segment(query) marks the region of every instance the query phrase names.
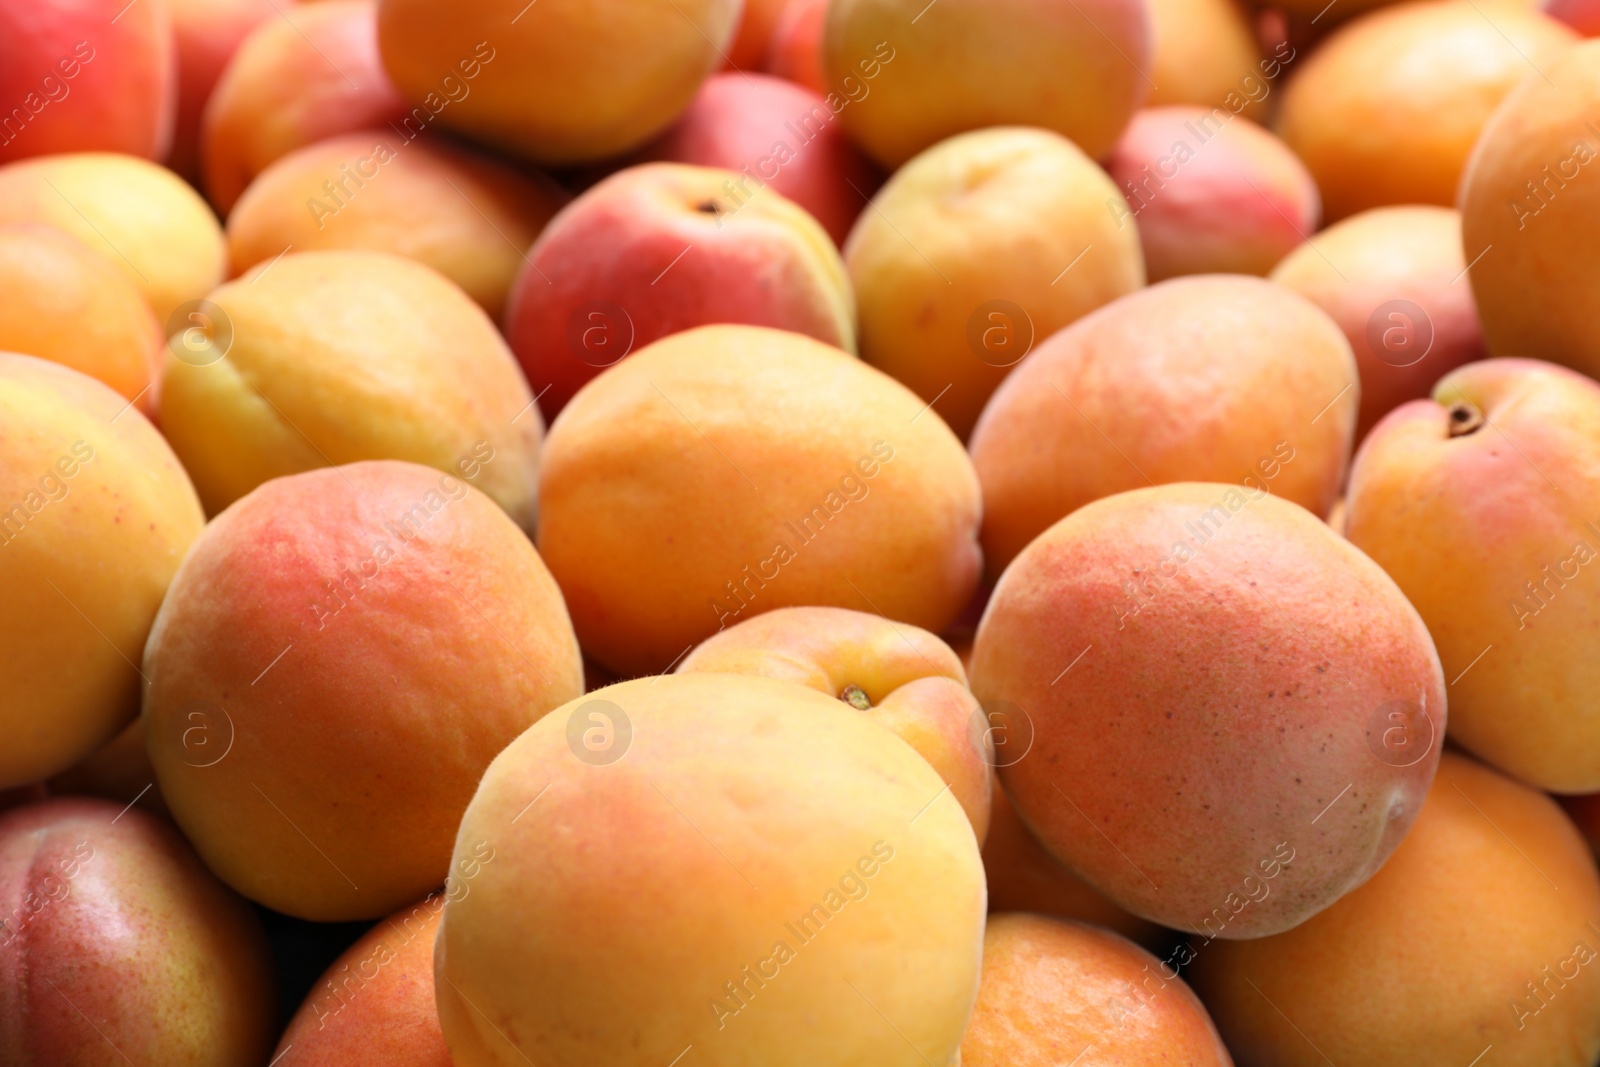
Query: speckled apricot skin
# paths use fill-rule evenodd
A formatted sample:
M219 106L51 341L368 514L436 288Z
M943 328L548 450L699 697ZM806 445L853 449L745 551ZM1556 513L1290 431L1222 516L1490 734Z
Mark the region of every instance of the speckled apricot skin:
M979 627L970 675L985 709L1010 708L1035 731L1031 751L999 773L1021 817L1053 854L1126 910L1174 928L1232 938L1261 936L1290 928L1331 904L1377 871L1416 815L1434 770L1445 719L1445 681L1423 622L1389 577L1308 511L1270 495L1218 484L1182 483L1126 492L1085 506L1043 534L1006 569ZM1383 744L1397 701L1417 725L1411 750Z

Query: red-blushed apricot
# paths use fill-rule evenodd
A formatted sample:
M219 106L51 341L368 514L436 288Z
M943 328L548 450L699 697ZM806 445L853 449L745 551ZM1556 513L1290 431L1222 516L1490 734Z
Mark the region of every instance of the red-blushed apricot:
M160 166L129 155L87 152L30 159L0 167L0 223L36 222L62 229L97 251L122 270L141 291L163 327L180 304L203 297L222 280L226 254L221 226L202 198L178 176Z
M724 69L747 72L757 70L766 54L772 31L788 0L744 0L733 37L726 50Z
M455 829L482 771L497 752L546 711L582 692L581 658L559 591L528 539L491 500L460 478L413 464L383 460L273 479L212 521L183 564L153 626L144 656L146 745L172 815L214 871L246 896L291 915L319 921L384 915L443 882Z
M641 152L642 157L737 171L733 196L740 202L758 197L769 187L810 213L841 246L851 227L881 182L877 171L848 139L823 97L782 79L759 74L725 73L709 77L676 125Z
M1100 925L1149 948L1155 946L1167 936L1160 926L1131 914L1108 900L1048 853L1022 821L998 784L993 790L989 832L982 846L990 913L1025 912ZM996 753L1005 753L1004 744L996 744ZM1026 737L1014 739L1026 745Z
M1117 300L1050 338L995 392L972 437L971 452L984 492L983 545L989 574L994 577L1041 532L1090 501L1146 485L1199 480L1236 483L1253 496L1268 491L1324 516L1339 492L1349 455L1358 393L1349 345L1328 315L1294 293L1254 277L1211 275L1174 279Z
M999 768L1009 798L1049 851L1121 907L1166 926L1228 938L1258 937L1291 928L1332 904L1377 871L1413 821L1434 773L1445 724L1445 685L1435 650L1416 611L1382 570L1305 509L1266 493L1220 484L1180 483L1125 492L1084 506L1035 539L1002 575L979 628L970 679L984 709L1033 734L1027 756Z
M1600 36L1600 3L1595 0L1546 0L1537 6L1548 15L1570 26L1579 33L1586 37Z
M1324 1067L1328 1063L1397 1067L1458 1067L1472 1062L1567 1067L1589 1067L1600 1053L1600 880L1582 839L1551 799L1452 752L1445 754L1417 821L1388 862L1370 881L1296 929L1258 940L1203 944L1188 974L1242 1067Z
M441 1032L436 1008L433 969L434 941L447 894L440 891L381 920L331 964L312 989L279 1040L273 1067L454 1067ZM453 871L452 894L471 893L470 879Z
M852 352L856 346L854 301L844 265L829 235L804 210L771 189L740 188L740 173L672 163L653 163L625 169L594 186L557 214L530 250L512 288L505 317L505 334L544 410L557 416L584 384L621 359L663 337L712 323L735 323L793 331Z
M1589 713L1600 677L1590 635L1600 623L1600 587L1587 568L1600 554L1591 502L1600 490L1600 384L1573 371L1532 360L1496 359L1462 366L1439 381L1430 400L1413 401L1395 410L1369 434L1351 471L1347 536L1391 575L1425 619L1451 680L1451 738L1482 759L1538 787L1568 794L1600 791L1600 724Z
M966 674L957 655L935 634L871 614L842 608L794 607L762 613L712 635L681 661L676 673L700 672L748 674L796 682L846 702L902 738L940 774L968 816L980 845L989 831L994 749L986 734L984 718L966 684Z
M164 340L161 329L142 294L124 272L93 249L60 230L39 224L22 223L0 226L0 292L7 294L0 306L0 350L40 357L72 368L97 379L140 407L147 416L154 413L156 396L153 387L159 369Z
M123 0L73 0L69 2L29 2L0 5L0 120L0 165L31 156L87 151L123 152L153 160L164 158L171 143L177 97L177 85L172 20L165 3L145 3L135 10Z
M1090 311L1140 287L1145 280L1137 227L1130 222L1122 196L1103 170L1067 139L1042 129L1004 127L960 135L931 148L897 171L858 220L843 251L858 301L862 357L911 388L940 413L960 437L967 437L990 395L1035 344Z
M136 715L140 697L139 656L168 584L204 522L195 493L175 455L152 425L120 395L78 371L33 357L0 353L0 585L6 608L0 615L0 733L0 788L23 785L61 772L109 741Z
M763 68L766 72L793 82L826 98L830 91L823 67L822 46L828 0L789 0L773 29Z
M1271 62L1265 58L1248 10L1240 0L1148 0L1152 45L1150 76L1152 83L1146 103L1150 107L1181 105L1222 107L1260 121L1266 111L1265 95L1258 93Z
M429 112L413 117L398 89L388 79L378 53L375 0L332 0L284 7L279 16L258 25L238 47L212 91L201 122L200 160L207 197L226 216L245 189L266 166L297 148L337 135L404 122L408 136L428 127Z
M553 183L541 184L488 157L435 140L409 141L387 128L330 138L296 150L271 163L247 188L230 213L226 229L233 275L282 254L287 245L297 250L360 249L392 253L422 262L457 284L497 320L525 253L565 198Z
M1137 0L1075 0L1067 5L1033 0L943 0L931 9L918 0L833 0L826 15L822 57L831 101L855 140L884 167L895 168L936 143L964 132L994 126L1030 126L1058 132L1096 159L1108 151L1150 88L1151 35L1146 4Z
M1255 123L1218 108L1175 106L1137 111L1106 164L1127 199L1127 207L1110 206L1119 221L1136 218L1148 279L1153 282L1180 275L1219 272L1263 275L1314 231L1321 211L1318 190L1305 167L1281 140Z
M486 315L461 289L425 265L387 253L338 250L287 254L214 291L208 299L214 318L171 340L162 379L161 426L194 480L202 501L212 515L267 480L300 471L369 459L405 459L469 478L526 529L533 526L541 416L509 350Z
M297 0L165 0L172 16L177 62L177 110L173 144L167 158L167 166L198 186L200 177L200 138L204 109L227 64L249 33L265 20L278 17L278 8L292 5Z
M1392 204L1453 204L1470 151L1497 104L1522 80L1536 77L1578 38L1569 28L1519 3L1478 4L1472 0L1431 0L1395 5L1351 21L1305 58L1288 83L1277 125L1282 138L1305 162L1320 189L1327 218L1333 222L1362 210Z
M1600 372L1600 317L1593 312L1593 294L1600 283L1600 261L1594 254L1600 208L1600 184L1589 180L1599 170L1600 124L1600 41L1586 41L1545 65L1548 81L1530 77L1505 99L1483 130L1463 178L1460 199L1464 248L1486 340L1491 354L1532 357L1568 365L1593 377Z
M613 1067L670 1061L685 1052L709 1067L851 1064L906 1067L953 1063L977 991L984 917L983 873L971 825L937 774L902 740L835 698L791 682L734 674L679 674L616 684L557 709L507 747L486 770L457 836L457 866L491 849L464 897L447 902L434 953L440 1023L457 1067L497 1067L528 1062ZM584 744L588 731L610 734L603 748Z
M1372 209L1350 217L1326 229L1284 258L1269 277L1313 302L1337 322L1353 349L1359 374L1361 398L1355 437L1360 440L1384 414L1406 401L1424 397L1441 375L1485 355L1482 333L1462 251L1460 215L1453 209L1421 205Z
M703 79L724 62L743 6L740 0L676 0L668 4L643 4L609 0L544 0L537 6L516 0L483 0L467 6L445 7L428 0L380 0L379 39L385 68L411 103L432 113L443 127L543 164L575 164L599 161L637 148L671 124L687 105Z
M1058 1067L1078 1059L1136 1067L1182 1064L1192 1067L1232 1067L1232 1061L1203 1006L1175 970L1119 935L1089 925L1022 914L993 915L984 934L983 978L971 1025L961 1043L961 1067Z
M60 797L0 814L0 1059L10 1067L57 1067L127 1063L217 1067L265 1064L275 1024L271 958L257 917L243 902L216 882L179 835L158 818L105 801Z
M608 369L582 390L551 427L541 468L539 548L561 584L586 653L621 675L665 670L704 638L742 619L771 609L802 605L854 607L936 632L958 616L979 580L978 485L969 460L949 428L911 392L848 354L798 334L747 326L709 326L670 336Z

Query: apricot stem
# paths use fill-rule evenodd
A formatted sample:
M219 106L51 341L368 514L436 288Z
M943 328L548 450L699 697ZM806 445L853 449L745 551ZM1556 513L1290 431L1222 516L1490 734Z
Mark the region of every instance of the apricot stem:
M1448 410L1449 418L1449 433L1452 438L1473 433L1485 425L1486 419L1477 407L1464 400L1453 403Z
M839 698L858 710L865 711L872 707L870 700L864 690L858 686L852 684L845 687L839 694Z

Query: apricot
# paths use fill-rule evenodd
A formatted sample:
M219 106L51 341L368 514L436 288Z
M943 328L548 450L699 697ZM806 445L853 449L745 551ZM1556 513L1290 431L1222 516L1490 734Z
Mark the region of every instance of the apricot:
M488 157L440 142L408 141L389 129L337 136L296 150L273 162L247 188L228 217L227 232L232 273L236 275L293 247L297 250L362 249L392 253L422 262L456 283L493 318L498 319L524 255L565 198L552 183L541 184Z
M983 978L971 1025L961 1043L961 1067L1055 1067L1086 1055L1129 1067L1148 1067L1176 1063L1201 1067L1232 1067L1232 1061L1202 1004L1176 972L1122 936L1081 923L1058 921L1034 915L1014 914L991 917L984 938Z
M274 1055L274 1067L453 1067L436 1012L433 970L434 939L446 900L445 893L435 893L377 923L333 962L313 987L283 1034ZM471 892L470 882L456 880L452 892Z
M1569 28L1523 5L1506 3L1479 4L1471 0L1441 0L1399 4L1363 16L1340 28L1306 58L1286 88L1277 131L1306 164L1320 189L1327 218L1332 222L1369 208L1392 204L1453 204L1469 154L1495 107L1520 82L1545 69L1578 38Z
M60 230L33 223L0 225L0 290L7 298L0 306L0 350L32 355L68 366L99 380L152 416L156 399L152 387L159 369L164 337L145 298L123 271L85 244Z
M1305 297L1337 321L1354 351L1360 383L1360 403L1355 436L1360 441L1384 414L1406 401L1426 396L1439 376L1485 355L1481 328L1462 253L1460 215L1453 209L1421 205L1372 209L1350 217L1326 229L1284 258L1269 277Z
M1148 277L1153 282L1181 275L1218 272L1263 275L1314 232L1321 209L1317 188L1306 169L1282 141L1251 121L1218 108L1181 107L1148 108L1137 112L1106 165L1128 202L1109 206L1119 223L1136 218Z
M993 126L1035 126L1068 137L1090 157L1098 158L1109 150L1150 89L1151 34L1146 4L1137 0L1075 0L1067 5L1036 0L943 0L931 8L922 0L833 0L827 11L823 48L824 74L845 126L868 153L890 170L952 135Z
M1328 316L1304 299L1264 280L1215 274L1171 280L1124 297L1050 338L996 391L972 437L971 452L984 492L983 545L990 575L995 576L1043 530L1093 500L1145 485L1194 480L1236 483L1252 496L1267 491L1325 516L1338 494L1348 459L1357 404L1356 370L1348 343Z
M161 166L127 155L88 152L30 159L0 167L0 223L37 222L63 230L99 252L127 273L151 306L159 322L166 324L179 305L202 297L222 280L226 255L221 226L200 196L176 175Z
M669 126L689 103L702 80L724 62L743 6L738 0L678 0L666 5L577 0L545 0L537 6L518 0L484 0L466 7L441 6L430 0L380 0L379 40L385 68L410 102L436 118L443 127L545 165L596 162L637 148Z
M275 1024L271 961L258 918L243 902L218 884L179 835L158 818L105 801L61 797L0 813L0 1053L7 1064L23 1067L127 1063L233 1067L265 1063Z
M733 37L726 50L724 69L736 71L757 71L765 55L774 26L786 5L787 0L744 0Z
M773 28L763 68L766 72L793 82L826 98L831 91L823 68L822 47L828 0L788 0ZM835 96L835 102L848 98Z
M121 152L156 160L164 158L172 139L177 93L172 20L164 3L125 6L125 0L74 0L70 3L11 3L0 6L0 109L0 164L34 156L83 151Z
M1586 41L1544 65L1549 81L1530 77L1506 99L1485 127L1462 180L1460 201L1464 249L1471 263L1470 277L1489 350L1494 355L1527 356L1568 365L1593 377L1600 372L1600 320L1593 310L1593 294L1600 281L1600 268L1594 256L1595 219L1600 216L1600 186L1588 180L1599 167L1590 166L1600 154L1600 136L1592 128L1600 101L1600 41Z
M1454 753L1446 753L1416 823L1385 866L1366 884L1296 929L1258 940L1204 945L1188 973L1242 1067L1324 1067L1328 1062L1390 1067L1458 1067L1474 1060L1556 1067L1588 1067L1600 1053L1600 979L1591 965L1600 955L1600 880L1581 837L1551 799Z
M551 708L583 692L579 651L558 588L523 532L465 478L412 464L384 460L313 471L269 481L211 522L183 564L154 624L144 655L146 746L172 815L214 872L244 895L290 915L320 921L378 917L422 896L445 879L454 831L482 771L499 750Z
M757 615L714 634L681 661L676 673L706 672L748 674L796 682L839 699L861 711L903 739L939 773L968 816L980 845L988 832L994 756L984 717L967 687L965 670L955 652L933 633L874 615L842 608L794 606Z
M28 356L0 353L0 588L5 590L6 611L0 614L0 690L6 694L0 716L0 789L31 783L65 770L117 735L138 712L141 677L136 663L169 582L204 523L199 503L179 462L158 432L128 401L101 383L67 367Z
M1372 876L1406 832L1432 779L1445 723L1445 684L1424 623L1387 574L1305 509L1262 491L1221 484L1179 483L1129 491L1085 505L1040 535L1005 569L979 627L971 672L973 691L989 714L1001 711L1033 733L1029 755L999 769L1008 796L1047 849L1118 905L1153 922L1224 938L1260 937L1299 925Z
M1548 15L1570 26L1585 37L1592 37L1600 35L1600 3L1595 0L1545 0L1537 6Z
M1135 942L1150 947L1165 939L1166 932L1155 924L1131 914L1111 902L1048 853L1022 821L1001 788L993 788L989 832L982 845L990 913L1025 912L1088 923L1107 928ZM1004 746L996 744L996 751L1004 752Z
M574 398L551 428L541 469L539 547L566 596L580 640L591 657L620 675L661 671L719 629L766 610L799 605L853 607L936 632L958 616L980 577L978 481L959 442L934 412L905 388L839 350L796 334L749 326L711 326L672 335L606 370Z
M200 144L200 161L207 197L225 217L258 173L294 149L341 134L380 127L401 130L410 138L429 126L430 114L412 115L403 96L387 76L378 52L376 0L330 0L284 7L279 16L261 23L242 41L214 87L203 114Z
M296 0L166 0L172 19L177 61L177 111L173 143L166 164L189 181L199 185L201 128L205 106L229 61L250 32L267 19L278 17L278 7L292 5Z
M287 254L212 292L198 324L172 340L162 379L162 428L193 478L208 512L214 514L272 477L366 459L403 459L466 475L527 529L533 525L541 415L512 357L486 314L456 285L421 263L381 252L322 251Z
M712 323L737 323L791 330L853 352L856 345L854 303L844 266L830 236L806 212L770 188L751 189L740 174L720 169L656 162L623 170L593 187L560 212L535 243L513 285L504 321L506 336L546 411L558 415L584 384L628 354L671 334Z
M843 245L852 225L882 181L875 169L849 140L822 96L779 78L759 74L727 73L709 77L676 125L640 153L643 157L741 172L735 181L738 201L759 198L767 187L792 201L816 219L837 244Z
M1137 227L1107 206L1124 203L1116 187L1096 164L1065 137L1040 129L998 128L957 136L927 151L896 172L852 230L843 253L858 300L863 358L898 379L935 407L960 437L967 437L991 393L1034 345L1093 309L1142 286L1145 278Z
M1600 546L1590 502L1600 485L1600 385L1582 375L1536 360L1498 359L1467 365L1439 380L1431 400L1411 401L1390 414L1367 438L1351 471L1347 536L1391 575L1425 619L1451 681L1451 737L1475 755L1529 783L1558 793L1600 791L1600 726L1589 713L1600 674L1587 634L1600 622L1600 593L1584 570Z
M1253 92L1271 66L1265 59L1248 11L1239 0L1148 0L1152 50L1149 73L1152 84L1145 102L1150 107L1177 105L1232 108L1239 101L1238 112L1260 122L1266 110L1265 96Z
M696 673L621 682L557 709L519 737L491 763L462 821L455 854L458 865L492 849L464 897L447 901L435 951L438 1010L447 1044L458 1067L536 1063L604 1067L669 1062L690 1046L696 1061L713 1067L842 1064L912 1067L953 1063L978 989L985 888L972 826L931 767L899 738L835 698L798 684L753 676Z

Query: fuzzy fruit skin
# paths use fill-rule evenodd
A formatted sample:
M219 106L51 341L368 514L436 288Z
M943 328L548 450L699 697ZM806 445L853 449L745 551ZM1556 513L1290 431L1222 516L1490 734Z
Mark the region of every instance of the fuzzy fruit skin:
M769 188L744 201L732 185L741 175L718 168L653 162L625 169L590 189L557 214L528 253L513 284L504 320L505 333L542 405L554 418L583 386L618 361L668 335L713 323L735 323L793 331L854 353L856 344L854 300L844 266L830 236L801 208Z
M0 1060L10 1067L105 1067L129 1063L195 1067L265 1067L275 1025L272 963L257 915L208 873L185 841L163 820L112 802L59 797L0 814L0 983Z
M530 1061L551 1067L620 1067L669 1061L689 1043L706 1067L833 1065L840 1067L911 1067L953 1063L978 987L985 895L978 849L969 821L934 771L905 743L844 703L792 682L730 674L681 674L618 683L556 710L510 745L486 771L456 839L458 864L482 841L494 849L462 900L447 903L434 957L441 1023L457 1067L508 1067ZM600 765L583 759L577 731L598 714L631 727L621 758ZM748 981L740 1001L728 987Z
M414 464L382 461L308 472L267 482L213 521L186 560L157 618L145 651L147 749L173 816L215 872L247 896L287 914L318 921L378 917L420 897L446 877L454 831L483 769L500 749L546 711L582 692L580 654L557 587L526 537L491 500L462 479Z
M438 140L410 142L386 128L331 137L292 151L263 170L239 198L226 223L232 277L282 254L287 245L299 251L353 249L386 252L423 262L460 286L493 319L498 320L526 252L567 198L547 179L537 181L488 156Z
M6 607L0 618L0 732L0 789L24 785L63 771L114 738L138 713L141 681L136 665L166 589L205 522L193 486L164 438L128 401L101 383L67 367L29 356L0 353L0 583Z
M1588 571L1600 548L1594 524L1600 521L1600 385L1570 370L1532 360L1498 359L1463 366L1438 382L1432 399L1411 402L1395 410L1369 434L1352 468L1346 536L1387 570L1426 620L1451 679L1451 738L1475 755L1531 784L1562 794L1600 791L1600 727L1594 716L1600 671L1591 647L1600 623L1600 587ZM1489 422L1474 432L1451 437L1451 405L1471 403Z
M1320 188L1327 220L1333 222L1362 210L1392 204L1454 204L1467 160L1497 105L1526 78L1550 67L1579 38L1568 27L1520 3L1497 3L1484 6L1470 0L1434 0L1424 3L1404 3L1362 16L1339 29L1305 59L1286 87L1277 132L1306 164ZM1537 163L1517 180L1537 177Z
M428 465L452 475L466 474L525 529L533 527L542 417L514 359L490 319L457 285L424 264L388 253L359 250L325 250L287 253L214 290L207 299L218 308L215 331L173 337L163 370L161 426L189 471L209 512L213 515L269 479L318 468L366 460L397 459Z
M959 616L977 584L981 563L976 538L980 507L978 483L965 452L949 429L909 390L840 350L794 333L724 324L674 334L609 368L582 390L553 423L542 460L538 543L562 588L587 655L622 676L660 671L719 629L772 608L806 605L854 607L937 632Z
M1468 264L1462 251L1460 214L1451 208L1417 205L1371 209L1340 221L1290 253L1273 269L1270 279L1306 297L1333 317L1351 344L1359 372L1361 397L1355 439L1360 442L1383 415L1406 401L1427 396L1441 375L1487 354L1471 288L1461 283Z
M916 0L836 0L828 7L823 43L824 72L831 91L849 102L840 112L853 137L877 162L892 170L933 145L954 135L994 126L1029 126L1054 131L1072 140L1091 158L1103 157L1150 89L1151 32L1146 4L1132 0L1078 0L1070 5L1038 0L944 0L930 12Z
M1143 286L1145 275L1137 227L1107 205L1122 205L1122 195L1103 169L1065 137L1039 128L995 127L953 137L925 151L897 171L858 220L845 245L844 255L859 307L862 358L910 387L965 440L988 399L1033 347L1086 314Z
M0 223L35 222L65 230L121 268L145 296L164 331L174 310L185 302L202 298L222 280L227 257L221 226L201 196L170 170L131 155L99 152L80 152L29 159L0 167Z
M676 673L711 672L748 674L793 681L842 700L853 686L870 705L861 712L901 737L938 771L968 816L980 844L984 843L990 822L994 750L984 728L982 713L967 686L966 674L956 653L934 634L869 613L831 607L793 607L760 614L714 634L681 661Z
M1024 914L992 915L985 933L983 980L973 1020L962 1042L960 1067L1057 1067L1091 1049L1106 1062L1130 1067L1163 1067L1175 1063L1193 1067L1233 1067L1233 1062L1200 1001L1173 969L1125 938L1094 926Z
M1600 883L1584 841L1550 798L1451 751L1443 755L1437 777L1417 820L1388 863L1366 884L1296 929L1260 940L1199 944L1188 974L1242 1067L1326 1067L1327 1062L1385 1067L1460 1067L1493 1046L1485 1060L1532 1067L1589 1067L1600 1053Z
M121 0L52 0L6 4L0 11L0 120L0 165L33 156L82 151L122 152L153 160L164 158L172 141L178 88L172 19L165 0L141 4L137 10L125 9Z
M68 366L101 381L153 418L158 394L154 388L164 348L164 336L146 299L124 272L84 243L52 227L33 223L0 225L0 290L8 297L0 307L0 350L32 355Z
M992 577L1054 522L1093 500L1153 483L1208 480L1262 488L1323 516L1331 508L1346 468L1357 405L1356 368L1347 342L1329 316L1296 294L1260 279L1225 274L1180 278L1143 289L1097 310L1047 340L997 389L972 436L970 450L984 490L983 544Z
M666 129L686 107L705 77L721 66L743 7L741 0L678 0L672 5L618 3L613 0L544 0L535 8L520 0L485 0L465 6L440 5L431 0L381 0L378 11L378 33L384 67L410 103L437 110L438 123L458 134L544 165L567 165L601 161L631 151Z
M1463 177L1460 194L1464 251L1473 261L1470 276L1491 355L1529 357L1568 365L1593 377L1600 373L1600 315L1596 314L1594 294L1600 282L1600 259L1593 254L1600 228L1600 184L1588 180L1600 166L1600 134L1589 128L1600 106L1600 41L1590 40L1576 46L1545 66L1554 88L1533 77L1511 92L1486 124Z
M290 1022L274 1053L274 1067L453 1067L440 1027L435 1002L433 967L434 940L446 901L446 892L437 892L381 920L327 968ZM470 884L455 883L451 895L470 892Z
M270 164L295 149L337 135L370 128L405 129L410 137L425 131L432 117L426 110L418 120L383 70L376 43L376 0L331 0L297 5L282 15L259 24L241 43L213 89L202 118L200 161L207 196L222 215L227 216L245 189Z
M1000 770L1002 782L1022 818L1048 849L1123 908L1167 926L1232 938L1261 936L1293 927L1329 905L1377 871L1414 819L1436 766L1445 716L1445 685L1424 623L1385 573L1308 511L1270 495L1218 484L1180 483L1127 492L1086 505L1045 532L1006 569L979 626L971 673L974 692L989 712L1008 709L1034 731L1030 753ZM1419 726L1387 748L1388 709L1404 700Z

